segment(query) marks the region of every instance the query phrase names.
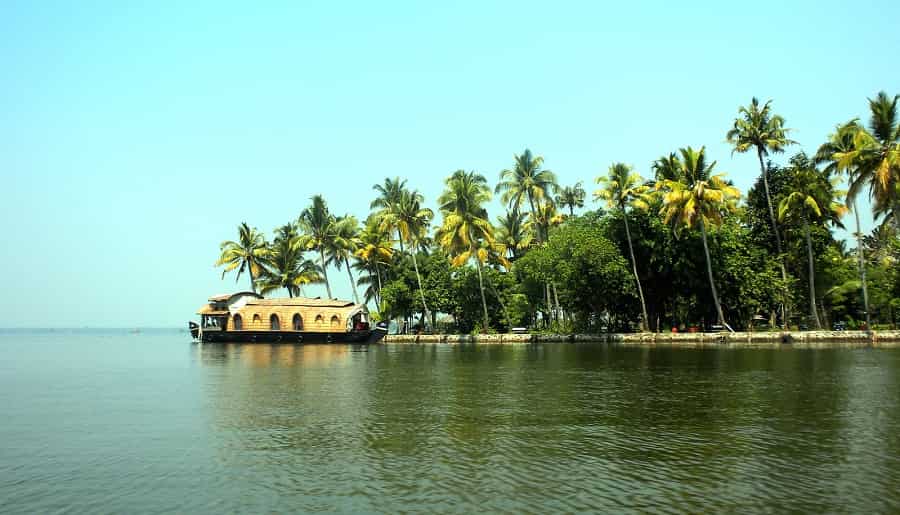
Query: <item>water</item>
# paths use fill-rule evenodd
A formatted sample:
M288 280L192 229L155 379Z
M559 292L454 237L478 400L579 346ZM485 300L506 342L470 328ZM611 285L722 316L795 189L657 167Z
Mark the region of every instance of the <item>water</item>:
M184 512L481 512L534 513L587 511L626 512L810 512L867 513L900 511L900 349L764 350L625 348L593 343L495 347L399 346L192 345L178 332L0 332L0 513Z

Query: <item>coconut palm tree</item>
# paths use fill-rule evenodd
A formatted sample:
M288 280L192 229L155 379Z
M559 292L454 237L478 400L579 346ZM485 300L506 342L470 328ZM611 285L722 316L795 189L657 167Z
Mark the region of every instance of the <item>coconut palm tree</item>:
M301 249L318 251L320 258L320 265L326 287L326 291L329 299L333 298L327 273L326 251L329 243L333 238L335 219L331 214L323 197L317 194L311 197L311 205L302 211L297 222L301 233L295 244Z
M628 220L628 208L633 207L645 210L649 207L644 199L650 187L643 184L643 178L637 173L633 172L631 167L622 163L614 163L609 168L606 176L597 177L596 182L602 187L594 192L595 199L604 201L609 208L620 210L623 216L629 252L642 308L641 330L646 332L649 328L649 320L645 301L634 254L631 235Z
M677 236L683 228L691 229L696 226L700 228L706 261L708 277L719 324L727 327L714 281L707 239L708 228L722 224L724 213L734 211L741 193L724 180L725 173L713 175L716 162L707 163L704 146L698 151L688 147L679 150L680 156L669 156L675 159L663 158L675 167L668 171L681 180L665 179L660 180L660 188L664 191L663 204L660 214L664 216L665 223L672 225Z
M431 221L434 215L432 210L421 206L424 198L417 190L403 190L395 203L390 204L380 217L382 230L395 227L401 239L408 243L417 279L423 310L423 321L428 319L430 315L425 298L416 256L420 241L424 238L427 233Z
M530 208L530 213L533 219L538 219L537 204L546 199L552 199L552 195L558 190L558 186L556 176L552 171L543 169L543 156L533 156L528 148L522 154L514 156L515 164L513 168L501 171L500 180L495 189L495 193L501 194L501 200L509 205L513 211L520 211L523 203L527 202ZM539 244L545 241L544 235L536 234Z
M505 256L513 260L517 259L520 255L521 251L529 247L533 241L532 232L526 229L525 219L526 215L513 210L507 211L506 215L497 217L498 224L495 227L495 237L496 241L504 246L505 250Z
M377 184L372 187L380 195L370 203L370 209L377 209L376 216L382 216L390 211L391 207L399 202L406 188L406 180L396 177L395 179L385 178L383 184ZM398 231L398 242L400 246L400 251L403 252L403 239L395 226L390 229Z
M276 229L276 236L266 256L262 262L264 264L260 280L260 291L263 295L282 288L287 290L289 297L299 296L303 294L302 285L322 282L322 275L318 266L312 261L304 257L303 251L297 244L298 235L294 224L287 224Z
M381 304L380 294L382 286L382 278L381 267L390 263L393 257L394 249L388 232L381 229L376 217L372 215L367 220L365 226L359 235L359 247L354 254L362 268L369 270L370 274L374 273L377 289L372 292L377 304Z
M355 303L359 304L360 300L356 286L356 282L353 276L349 260L350 256L354 255L360 245L359 236L359 225L356 217L348 216L336 218L331 232L332 236L330 240L326 243L326 251L329 262L333 264L337 269L346 268L349 278Z
M484 317L483 329L487 330L490 324L484 288L482 268L490 253L482 245L495 245L493 234L493 227L490 222L484 204L490 201L491 194L485 177L477 173L458 170L445 180L445 189L438 200L443 218L443 222L436 234L436 242L452 256L451 265L460 266L474 258L478 277Z
M256 285L255 280L262 273L262 261L266 257L268 250L264 235L255 228L252 228L244 221L238 226L239 236L238 241L225 241L221 243L220 248L221 254L214 266L225 266L222 274L222 278L229 272L237 269L236 283L242 274L246 269L249 275L252 292L256 292Z
M810 317L818 330L822 328L816 307L815 276L815 267L810 230L810 225L829 222L841 228L840 217L847 211L844 206L835 201L836 193L831 182L827 176L816 169L814 162L801 152L790 159L791 180L789 193L779 203L779 220L793 218L802 221L807 249L809 281Z
M854 167L857 171L855 179L850 183L848 196L855 198L859 191L868 185L870 194L883 209L889 209L893 214L893 221L897 230L900 234L900 199L898 195L900 180L900 121L898 117L897 106L900 94L892 98L882 91L873 99L868 99L871 114L868 129L862 128L855 133L852 151L834 153L841 168Z
M532 224L537 230L536 234L537 244L541 245L546 239L546 235L540 232L541 226L538 222L538 208L541 202L548 199L552 200L552 196L558 189L558 183L555 175L552 171L543 169L543 156L533 156L529 149L525 149L521 155L514 155L515 164L513 168L501 171L500 180L495 189L495 193L501 194L501 200L509 205L512 210L519 211L523 203L527 201L529 206ZM545 293L548 309L553 309L550 297L550 283L545 286Z
M769 216L776 243L776 249L780 257L780 268L783 284L787 285L787 274L780 233L777 226L772 197L770 191L767 169L764 160L770 153L782 153L785 147L797 143L786 136L792 130L784 127L785 119L779 115L772 112L770 100L761 106L757 98L753 96L750 105L738 108L739 115L734 121L733 128L727 132L727 140L733 147L732 152L745 153L752 149L756 150L760 166L760 170L763 181ZM787 324L786 304L782 302L782 314L783 324ZM787 298L787 292L783 292L784 297Z
M557 204L563 207L568 207L570 212L569 215L574 217L574 208L583 208L586 193L582 186L582 182L580 181L573 186L562 187L559 194L556 199Z
M851 183L855 181L858 171L855 167L842 168L836 155L853 151L855 135L861 128L855 119L845 124L838 126L835 133L829 135L828 141L820 146L815 157L815 164L825 164L824 173L828 175L836 175L843 172L847 172ZM871 328L866 271L867 266L862 239L859 214L857 207L856 199L848 194L847 199L847 207L855 214L855 236L857 240L858 268L866 320L866 327Z

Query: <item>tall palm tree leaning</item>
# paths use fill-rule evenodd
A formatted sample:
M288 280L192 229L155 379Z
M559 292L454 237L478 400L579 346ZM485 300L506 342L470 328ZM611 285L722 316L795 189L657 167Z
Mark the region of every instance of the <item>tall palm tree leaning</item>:
M533 225L537 230L536 234L537 244L540 245L546 241L546 235L541 234L538 209L540 202L546 199L552 199L552 195L558 190L558 183L555 175L552 171L543 169L543 157L533 155L529 149L525 149L522 154L514 156L515 163L513 169L505 169L500 172L500 180L495 189L495 193L501 194L501 200L513 210L518 212L524 202L528 202ZM549 311L553 312L553 307L550 297L550 286L548 282L545 286L546 305Z
M302 250L297 245L298 235L294 224L287 224L276 229L276 236L267 254L262 261L264 265L260 281L260 293L264 295L282 288L287 290L289 297L301 296L303 292L302 287L306 284L322 282L322 277L318 266L310 260L305 258Z
M705 146L698 151L688 147L679 149L680 157L672 155L660 159L677 168L669 170L676 179L662 179L659 184L660 190L664 192L663 205L660 214L664 216L665 223L671 224L677 236L683 228L690 229L698 225L701 231L709 281L719 324L731 329L726 323L714 281L707 238L708 227L722 224L723 213L735 210L737 201L740 197L740 192L724 180L725 174L712 175L716 162L706 163Z
M560 206L569 208L569 215L574 217L574 208L583 208L586 193L582 186L582 182L580 181L573 186L562 187L557 197L556 201Z
M893 211L893 220L897 233L900 234L900 171L900 120L898 116L897 106L900 94L892 98L882 91L873 99L869 99L870 115L869 129L861 128L856 132L853 142L854 148L848 152L839 152L835 154L840 168L853 167L857 170L856 178L850 183L848 196L853 199L867 184L871 195L881 209Z
M326 243L326 250L330 261L339 271L342 267L346 268L349 278L355 303L360 304L360 299L357 289L355 280L352 273L349 257L355 254L360 245L358 220L354 217L349 215L342 217L336 218L333 227L331 240Z
M326 202L322 196L317 194L311 197L312 204L302 211L298 220L298 225L301 230L301 234L297 240L296 245L300 248L306 250L317 250L320 256L320 265L326 287L326 291L329 299L333 298L327 274L327 264L325 254L329 243L333 238L335 220L329 211Z
M845 207L834 201L835 193L828 177L817 170L813 162L802 152L791 158L791 172L790 193L779 202L779 218L783 220L789 217L797 218L802 222L806 241L808 258L810 317L818 330L822 328L816 307L815 276L815 269L810 230L810 224L828 222L841 227L840 218L846 211Z
M797 143L787 138L787 133L791 130L784 127L784 118L771 112L771 99L761 107L757 98L753 97L749 106L740 106L739 115L734 121L733 128L727 132L727 140L733 147L732 152L744 153L755 148L759 160L761 175L763 181L770 220L776 243L776 248L779 255L780 269L784 287L787 288L787 274L781 239L777 224L764 158L771 153L782 153L786 146ZM786 329L787 325L786 300L787 292L783 293L782 310L782 322Z
M238 241L225 241L221 243L220 248L221 254L214 266L225 266L222 275L223 280L226 273L237 269L236 283L239 279L241 274L246 270L250 279L251 290L256 293L256 278L260 276L263 270L262 263L268 252L268 248L264 236L256 228L252 228L245 221L238 226L239 236Z
M409 245L409 249L417 279L423 310L423 323L429 319L430 314L425 297L416 256L420 240L428 231L428 227L434 215L431 209L420 207L425 198L416 190L403 190L396 201L387 206L381 215L381 229L393 228L397 230L401 240L405 240Z
M458 170L445 181L446 188L438 200L443 217L443 221L436 234L436 239L440 246L445 249L452 258L451 262L452 266L461 266L474 257L476 266L483 309L484 321L483 330L488 330L490 323L485 294L482 267L490 255L484 245L496 245L493 236L493 227L490 222L484 204L490 200L491 194L485 177L477 173ZM500 252L500 258L505 260Z
M835 175L847 171L850 183L854 183L859 171L855 167L841 168L836 154L851 152L855 149L853 142L856 134L861 128L855 119L837 127L836 132L830 135L827 142L820 146L815 157L815 164L826 164L824 171L827 175ZM862 237L859 214L855 197L848 194L847 199L847 207L854 212L856 229L855 234L857 241L858 271L860 275L862 294L866 320L866 327L871 329L871 324L866 273L866 262Z
M649 320L644 296L634 254L631 235L628 220L628 207L634 207L645 210L649 207L643 198L649 189L643 182L642 177L637 173L633 173L631 167L622 163L614 163L609 168L606 176L597 177L596 182L602 187L594 192L595 199L605 201L609 208L620 210L623 216L629 252L642 308L641 330L646 332L649 328Z

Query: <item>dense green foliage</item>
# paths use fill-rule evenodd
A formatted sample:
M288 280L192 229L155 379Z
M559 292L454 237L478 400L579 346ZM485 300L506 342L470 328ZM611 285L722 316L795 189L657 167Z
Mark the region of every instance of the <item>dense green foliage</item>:
M371 214L362 225L355 217L331 215L325 199L316 194L295 222L277 228L271 244L257 229L241 223L238 240L223 242L217 266L250 276L251 288L267 293L283 289L290 295L303 295L302 285L323 282L331 296L328 266L346 271L355 297L376 307L378 318L394 320L402 331L487 332L522 327L552 331L660 331L724 325L738 329L829 327L841 321L849 328L895 325L900 317L900 239L900 125L897 113L898 98L881 93L868 102L871 114L867 127L854 120L843 124L810 156L800 151L781 164L770 161L792 144L783 118L755 99L740 109L726 137L737 153L756 151L761 175L744 197L702 149L687 147L661 156L641 175L630 166L615 162L597 180L594 210L583 211L586 193L580 183L561 188L554 173L544 168L544 159L527 150L515 156L510 168L500 171L494 188L483 174L459 170L449 175L438 200L439 224L421 194L399 177L376 184ZM869 207L880 224L868 235L860 234L857 210ZM848 242L834 234L852 211L857 230ZM487 211L492 192L497 192L507 211L493 218ZM838 186L846 179L847 195Z

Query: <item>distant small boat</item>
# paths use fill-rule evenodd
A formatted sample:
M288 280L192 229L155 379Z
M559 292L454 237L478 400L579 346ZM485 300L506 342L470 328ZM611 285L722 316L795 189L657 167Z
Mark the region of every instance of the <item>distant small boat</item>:
M202 317L199 324L192 321L188 323L190 332L193 338L202 342L291 343L378 343L387 334L387 322L381 322L371 327L367 306L343 300L299 297L295 298L267 299L253 292L240 292L231 294L213 296L196 312Z

